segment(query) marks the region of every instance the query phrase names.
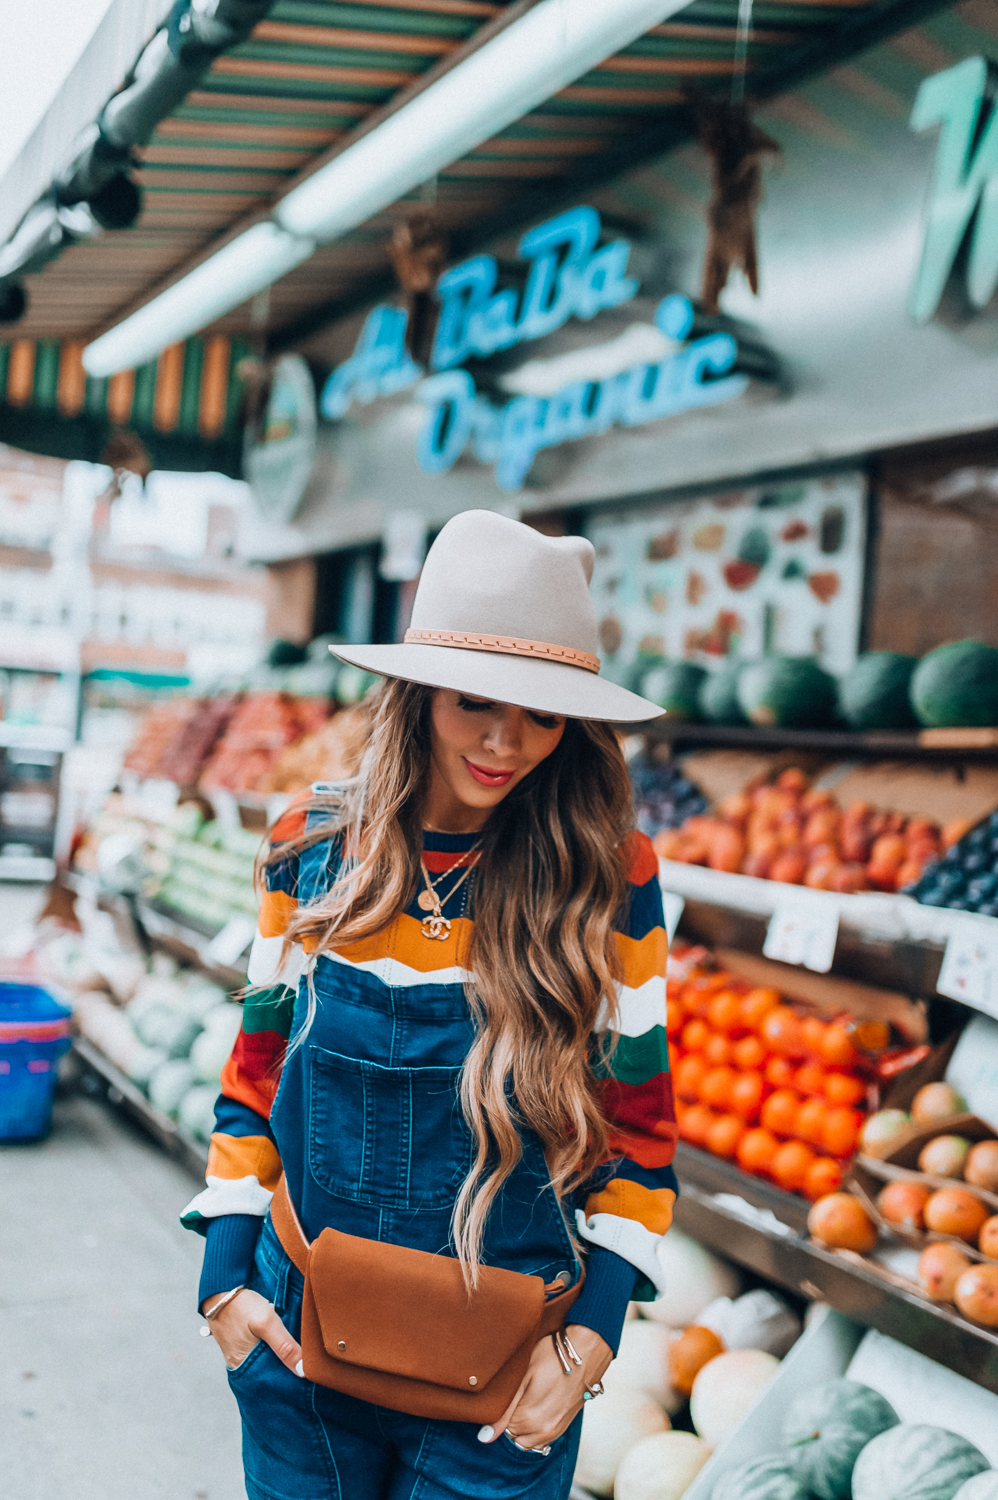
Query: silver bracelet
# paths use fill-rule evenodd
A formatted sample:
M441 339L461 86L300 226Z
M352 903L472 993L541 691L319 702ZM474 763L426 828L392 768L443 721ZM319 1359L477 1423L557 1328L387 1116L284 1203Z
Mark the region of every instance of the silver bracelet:
M209 1322L217 1316L219 1312L233 1300L241 1290L245 1289L245 1284L240 1284L225 1294L214 1304L210 1310L202 1314L206 1322Z

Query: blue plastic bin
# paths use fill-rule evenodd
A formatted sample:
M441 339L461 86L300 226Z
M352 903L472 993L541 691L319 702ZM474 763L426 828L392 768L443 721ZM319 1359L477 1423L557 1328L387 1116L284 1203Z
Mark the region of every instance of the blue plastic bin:
M38 1139L45 1136L50 1129L58 1059L69 1048L70 1012L40 986L0 981L0 1142L14 1142Z

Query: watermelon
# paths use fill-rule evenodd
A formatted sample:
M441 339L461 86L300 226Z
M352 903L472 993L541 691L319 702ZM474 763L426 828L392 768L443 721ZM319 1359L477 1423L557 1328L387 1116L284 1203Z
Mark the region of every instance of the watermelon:
M916 658L891 652L870 652L862 655L841 681L839 687L839 702L841 713L848 723L858 730L912 728L917 723L909 697L910 680L917 664Z
M707 722L720 725L736 725L746 723L745 715L738 701L737 692L738 681L744 664L739 661L729 661L715 671L708 673L701 684L698 696L698 704L701 715Z
M821 668L815 660L805 657L770 657L744 667L739 677L737 688L738 703L750 721L760 726L813 727L829 723L835 715L837 703L837 685L835 679Z
M881 1433L865 1445L856 1461L852 1478L852 1500L952 1500L965 1481L990 1467L986 1458L972 1443L948 1430L933 1425L904 1423Z
M799 1394L791 1401L783 1420L782 1437L790 1452L798 1479L804 1488L820 1500L846 1500L850 1493L853 1468L860 1452L870 1440L898 1424L899 1418L888 1402L871 1388L849 1379L832 1379Z
M714 1486L711 1500L807 1500L807 1490L796 1472L793 1458L786 1453L778 1452L764 1455L743 1464L723 1474Z
M664 661L648 669L641 679L640 694L658 705L669 717L679 720L695 720L699 718L698 694L706 673L703 667L683 661Z
M954 1500L998 1500L998 1470L990 1469L973 1477L965 1482L958 1491Z
M928 726L986 727L998 725L998 649L971 639L939 646L922 658L915 670L910 683L911 702L919 721Z

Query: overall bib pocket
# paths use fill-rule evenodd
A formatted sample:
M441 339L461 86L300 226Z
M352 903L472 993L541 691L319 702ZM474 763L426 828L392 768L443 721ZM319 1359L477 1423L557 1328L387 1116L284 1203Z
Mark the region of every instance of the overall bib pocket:
M449 1209L471 1163L471 1139L462 1115L458 1093L461 1068L444 1067L387 1067L313 1046L309 1050L309 1167L316 1183L332 1195L353 1202L408 1212Z

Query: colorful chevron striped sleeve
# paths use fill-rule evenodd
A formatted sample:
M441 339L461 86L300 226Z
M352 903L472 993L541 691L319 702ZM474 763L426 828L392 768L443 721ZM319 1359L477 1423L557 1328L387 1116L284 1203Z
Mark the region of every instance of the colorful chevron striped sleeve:
M296 948L282 965L283 936L290 915L297 907L298 859L294 856L266 868L257 933L251 953L248 980L253 989L245 1001L241 1029L221 1076L221 1092L215 1107L215 1129L211 1137L205 1187L180 1215L183 1225L204 1234L208 1220L228 1215L265 1216L283 1168L270 1124L270 1112L278 1086L285 1048L291 1031L302 953ZM304 829L305 810L292 809L272 828L271 846L299 836Z
M657 860L647 835L633 834L629 846L629 901L617 937L625 972L618 996L618 1013L603 1066L603 1108L610 1127L610 1148L615 1160L609 1177L576 1214L580 1236L628 1260L644 1277L638 1297L652 1298L662 1279L654 1249L669 1227L678 1188L672 1166L677 1137L666 1033L666 969L667 945Z

